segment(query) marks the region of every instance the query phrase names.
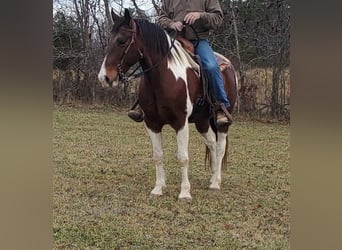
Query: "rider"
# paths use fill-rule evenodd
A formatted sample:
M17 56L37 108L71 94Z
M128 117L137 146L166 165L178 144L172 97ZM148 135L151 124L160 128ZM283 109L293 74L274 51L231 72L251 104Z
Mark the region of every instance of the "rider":
M221 25L223 18L223 14L218 0L162 0L161 13L158 20L158 24L165 29L169 28L183 33L186 39L190 40L193 44L198 46L195 49L195 53L200 56L202 65L207 74L211 89L214 96L218 103L224 105L228 109L230 104L224 89L222 76L213 51L208 41L209 31L217 28ZM225 115L221 108L216 113L217 126L222 126L232 123L232 116L227 111ZM129 111L128 115L135 121L142 121L142 115L141 109ZM194 30L190 27L187 25L193 25L192 26ZM183 23L188 24L183 26Z

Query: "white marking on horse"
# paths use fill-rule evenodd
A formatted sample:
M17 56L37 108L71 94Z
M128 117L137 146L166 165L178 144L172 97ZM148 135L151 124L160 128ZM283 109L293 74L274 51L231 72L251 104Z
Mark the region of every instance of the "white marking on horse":
M190 194L190 183L188 177L189 159L188 155L189 133L188 123L187 118L184 125L184 127L177 132L177 147L178 151L177 154L177 158L181 165L182 180L181 185L181 191L179 195L179 200L191 201L192 198Z
M102 87L109 87L109 83L108 85L105 80L106 72L105 66L106 56L105 57L101 66L100 70L98 74L98 78L102 85Z
M156 180L154 189L151 191L151 195L154 196L158 196L162 195L162 188L166 186L165 179L165 173L163 165L163 156L162 141L162 137L161 133L154 133L152 130L147 127L145 123L144 123L146 130L148 133L150 137L152 143L153 159L155 165L156 171Z
M183 48L181 44L176 39L173 43L173 47L172 47L170 52L172 56L168 59L168 67L174 75L176 79L176 80L180 78L183 80L186 86L187 98L186 102L186 106L187 118L190 116L193 108L193 106L190 99L188 87L187 76L187 69L191 68L192 69L199 75L200 69L199 71L199 66L190 56ZM169 46L172 44L170 36L167 35Z
M210 126L208 130L206 133L202 133L203 138L204 136L206 146L209 148L210 152L210 160L211 160L210 164L212 168L212 172L214 175L216 163L216 137L215 133Z
M205 143L209 149L210 151L210 160L211 160L210 164L212 168L212 176L210 180L210 184L209 188L212 189L216 189L216 190L220 189L221 181L221 171L222 161L225 153L227 140L226 142L227 133L223 133L219 132L217 134L217 141L216 138L215 133L212 129L210 126L208 132L204 133L202 133L202 135L205 139Z
M176 80L181 77L186 83L187 81L187 76L186 72L188 68L190 68L194 69L196 73L200 73L199 66L190 56L183 48L181 44L176 39L173 43L173 47L172 47L170 52L172 56L172 57L169 58L168 63L168 67L174 74L176 78ZM169 46L172 44L170 36L167 35Z
M105 64L107 56L106 55L101 66L100 70L98 74L98 78L101 83L102 87L110 87L106 80L107 73L106 70ZM112 86L117 86L118 84L118 80L117 78L114 82L113 80Z
M221 181L221 171L222 161L225 153L227 140L226 142L227 133L223 133L219 132L217 133L216 152L216 163L213 169L213 175L210 181L211 183L209 187L211 189L220 189Z

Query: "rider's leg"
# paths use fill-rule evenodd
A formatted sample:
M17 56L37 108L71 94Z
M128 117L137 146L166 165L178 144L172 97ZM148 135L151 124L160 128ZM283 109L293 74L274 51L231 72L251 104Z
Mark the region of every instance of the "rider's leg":
M211 90L215 98L219 104L221 103L228 109L230 105L227 95L224 89L223 81L219 66L217 62L213 51L207 39L202 39L204 40L199 40L197 47L195 49L195 53L200 56L203 67L207 74ZM218 125L224 125L228 124L232 122L232 118L230 114L227 118L221 111L217 115L217 121ZM198 43L195 40L194 44Z

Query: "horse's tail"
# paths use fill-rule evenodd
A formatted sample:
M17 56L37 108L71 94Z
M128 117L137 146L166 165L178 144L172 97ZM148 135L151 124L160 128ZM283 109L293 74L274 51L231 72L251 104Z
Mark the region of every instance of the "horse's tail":
M222 161L221 169L225 169L227 167L228 153L228 134L226 137L226 144L225 151Z
M210 150L208 146L207 145L205 146L206 148L204 164L205 167L210 169L212 168L211 163Z

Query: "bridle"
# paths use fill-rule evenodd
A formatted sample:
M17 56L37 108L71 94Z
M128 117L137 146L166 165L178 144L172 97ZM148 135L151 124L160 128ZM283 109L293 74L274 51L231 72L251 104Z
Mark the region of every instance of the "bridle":
M121 30L123 30L132 33L131 40L130 42L125 49L121 58L120 62L117 67L118 67L118 73L120 78L124 79L126 78L124 73L122 69L122 64L128 52L132 46L136 41L136 37L137 29L135 21L132 19L131 21L132 25L132 29L128 29L123 27L118 28ZM140 56L140 59L143 59L143 54L139 47L138 51Z
M131 80L137 78L141 76L147 72L159 66L159 65L164 58L164 57L159 61L155 64L144 70L136 74L133 74L142 66L140 65L139 65L131 72L129 76L126 76L122 68L122 64L128 52L131 48L134 43L136 43L137 29L137 25L133 18L132 20L131 18L131 23L132 29L130 29L123 27L121 27L118 29L132 33L131 40L130 42L125 49L121 58L120 62L117 67L118 69L118 74L120 79L126 84ZM176 41L176 35L171 42L171 46L169 47L168 51L170 51L174 45L175 39ZM138 51L140 56L140 60L144 58L143 52L142 52L139 47Z

